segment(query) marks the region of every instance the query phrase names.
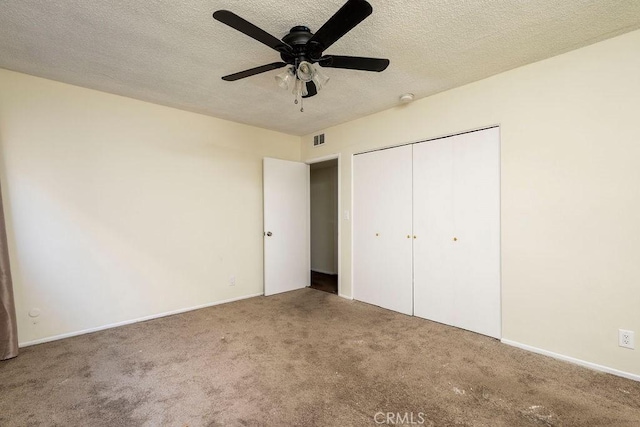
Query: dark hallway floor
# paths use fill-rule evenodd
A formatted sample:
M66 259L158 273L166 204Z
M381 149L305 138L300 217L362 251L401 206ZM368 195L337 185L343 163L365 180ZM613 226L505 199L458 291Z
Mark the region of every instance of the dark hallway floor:
M338 275L333 275L311 271L311 283L310 287L314 289L331 293L338 294Z

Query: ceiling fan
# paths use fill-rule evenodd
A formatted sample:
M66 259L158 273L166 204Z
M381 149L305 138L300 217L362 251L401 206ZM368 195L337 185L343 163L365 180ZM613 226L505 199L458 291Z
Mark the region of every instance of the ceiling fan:
M276 69L287 67L284 72L275 76L279 86L285 89L292 89L296 96L295 103L300 99L314 96L330 80L313 64L317 64L322 67L381 72L389 66L389 59L332 55L323 55L324 51L371 14L373 7L365 0L348 0L315 34L306 26L295 26L280 40L228 10L219 10L213 13L213 18L243 33L280 53L281 61L268 64L221 77L226 81L234 81Z

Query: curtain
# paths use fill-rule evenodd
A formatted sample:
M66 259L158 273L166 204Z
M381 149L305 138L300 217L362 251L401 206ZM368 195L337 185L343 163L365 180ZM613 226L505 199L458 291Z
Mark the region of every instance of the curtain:
M18 355L18 350L17 326L12 283L9 260L5 221L2 202L2 196L0 191L0 360L10 359Z

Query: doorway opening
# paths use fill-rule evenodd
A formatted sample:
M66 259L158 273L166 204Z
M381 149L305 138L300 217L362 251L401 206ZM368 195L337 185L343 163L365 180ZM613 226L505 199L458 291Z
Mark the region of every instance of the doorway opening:
M338 281L339 263L338 248L339 226L339 196L338 158L310 164L310 250L311 288L331 293L338 294Z

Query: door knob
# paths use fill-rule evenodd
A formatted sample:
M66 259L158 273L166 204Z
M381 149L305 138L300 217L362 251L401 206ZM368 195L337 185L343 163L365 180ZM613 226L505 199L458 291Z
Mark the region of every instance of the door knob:
M458 240L457 237L453 237L453 241L457 241Z
M266 236L270 237L271 235L272 237L272 232L268 231L266 234Z

